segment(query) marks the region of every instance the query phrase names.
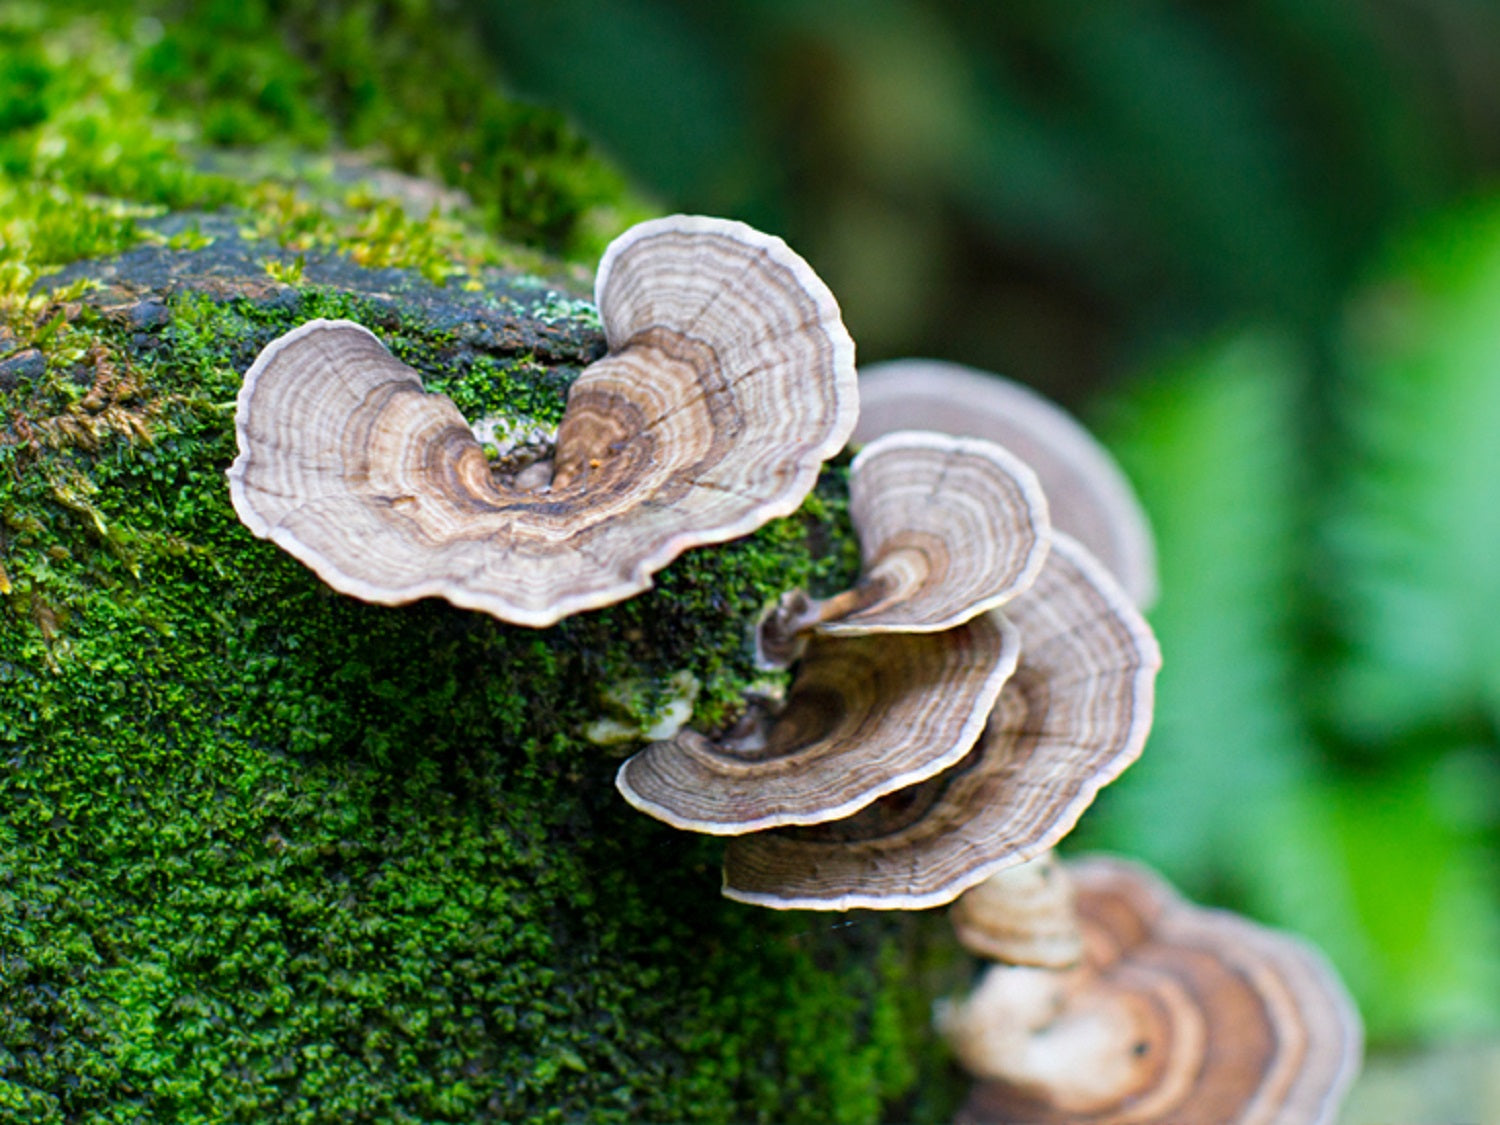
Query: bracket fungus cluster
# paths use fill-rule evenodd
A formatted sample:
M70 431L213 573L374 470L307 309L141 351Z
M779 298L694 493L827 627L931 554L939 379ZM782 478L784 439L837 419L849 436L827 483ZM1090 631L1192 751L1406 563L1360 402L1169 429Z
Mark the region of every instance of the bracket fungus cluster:
M724 894L737 900L782 909L917 909L941 905L995 874L1044 852L1069 831L1098 791L1138 756L1149 728L1159 650L1134 601L1085 547L1055 527L1046 483L1024 462L992 440L901 429L878 432L878 417L850 472L851 510L864 564L855 588L818 601L792 590L768 616L757 639L763 657L797 662L787 705L750 734L712 740L690 730L648 747L621 767L617 784L631 804L678 827L731 836L724 855ZM929 653L931 673L901 676L915 654ZM1002 640L979 660L976 639L989 632ZM940 674L967 662L967 680ZM895 406L886 415L898 426L909 413ZM1119 519L1140 521L1132 506Z
M960 942L993 965L974 996L940 1015L959 1059L982 1079L964 1121L1327 1121L1359 1057L1359 1022L1331 971L1301 945L1225 914L1194 909L1139 869L1100 860L1063 868L1050 855L1100 790L1139 755L1150 725L1159 650L1140 609L1156 595L1154 547L1140 506L1108 454L1070 417L1024 388L957 366L916 360L878 366L855 381L852 344L830 291L782 241L728 221L680 215L636 226L609 246L597 272L596 297L609 351L573 384L551 456L514 477L493 473L466 420L365 329L347 321L313 321L267 345L246 376L235 414L240 453L229 473L234 508L253 532L277 542L339 591L386 605L434 596L536 628L646 590L653 572L690 547L733 539L799 507L826 461L852 437L866 444L850 465L850 507L863 567L854 587L820 600L794 589L768 610L753 640L764 664L792 669L786 699L715 736L681 728L621 764L616 787L633 806L680 829L725 836L724 894L778 909L920 909L947 904Z
M621 766L616 783L631 804L680 828L734 836L786 826L819 824L844 817L953 765L973 747L1018 657L1018 635L1009 623L986 612L1032 584L1051 537L1045 504L1031 471L994 446L936 435L900 433L872 445L855 458L850 470L851 511L864 556L864 573L856 588L818 604L795 592L761 628L778 634L772 648L801 655L786 706L747 737L710 740L691 730L650 746ZM796 605L790 619L779 610Z
M1107 573L1074 541L1056 532L1046 562L1032 587L1005 606L1004 617L1018 631L1020 652L1015 672L1001 690L978 742L954 765L847 818L804 829L788 829L738 838L725 849L726 893L739 900L777 906L841 910L857 907L917 909L942 905L994 873L1032 858L1066 836L1098 791L1138 756L1149 728L1158 651L1148 627Z
M828 287L781 241L737 222L679 215L638 225L609 245L596 276L596 298L609 353L583 371L571 389L548 473L505 482L492 473L481 446L450 399L423 391L421 378L365 329L348 321L311 321L266 346L245 377L235 413L240 454L229 471L232 501L243 523L310 566L331 587L366 601L394 605L433 595L523 626L546 627L573 613L617 602L649 588L652 574L690 547L734 539L796 509L816 482L822 463L845 445L856 419L853 346Z
M1337 976L1317 952L1291 936L1266 929L1228 912L1197 907L1179 898L1163 881L1143 868L1114 859L1095 857L1054 867L1036 884L996 888L975 915L959 901L971 947L989 927L1011 936L970 997L939 1009L938 1022L965 1068L980 1079L957 1120L964 1125L1018 1122L1129 1125L1193 1121L1264 1125L1331 1125L1359 1066L1362 1033L1358 1014ZM1071 914L1075 962L1027 963L1019 936L1032 929L1036 948L1054 950Z

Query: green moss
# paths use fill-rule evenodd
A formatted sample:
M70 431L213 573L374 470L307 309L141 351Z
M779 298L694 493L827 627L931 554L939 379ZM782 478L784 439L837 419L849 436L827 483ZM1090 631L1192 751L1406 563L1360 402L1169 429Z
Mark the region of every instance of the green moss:
M464 11L444 0L379 0L333 5L312 0L200 0L188 4L163 1L147 6L165 18L159 38L139 56L135 72L146 85L163 91L166 106L190 106L209 143L228 145L288 144L317 149L334 140L357 150L377 145L398 169L450 182L468 192L494 229L508 239L537 244L592 260L625 217L617 210L639 211L627 202L623 179L554 111L519 104L500 95L492 68L476 48L477 36L461 34L469 19Z
M494 75L440 0L328 5L281 0L183 5L153 0L118 7L63 0L47 5L0 1L0 295L22 293L38 273L70 260L116 252L151 237L138 220L162 211L242 206L257 235L299 250L337 245L368 266L410 266L437 282L470 275L479 264L519 260L494 235L591 260L618 229L644 214L618 177L556 113L512 102L500 94ZM405 171L438 177L466 193L471 205L429 198L411 207L360 184L359 162L315 165L308 155L332 143L375 152ZM268 144L252 166L232 154L208 160L203 146ZM472 212L473 224L454 221L453 209Z
M45 8L11 3L0 5L0 77L0 118L0 264L26 262L33 271L80 257L120 250L138 238L135 220L154 207L218 207L244 195L230 180L196 171L181 154L175 132L151 110L152 99L124 78L133 51L129 41L80 18L62 29L47 22ZM6 289L25 288L14 279Z
M390 326L391 308L357 295L307 287L293 300L175 298L166 324L149 333L83 306L50 315L48 374L0 398L0 553L11 587L0 601L0 810L0 1072L5 1107L29 1120L683 1120L868 1121L909 1084L912 1012L902 1013L898 925L869 915L836 927L729 903L718 896L718 843L675 833L629 810L612 790L615 759L579 739L604 686L629 675L661 690L683 669L703 684L696 724L727 721L753 677L746 628L767 600L790 584L834 585L853 573L841 468L830 473L804 511L723 548L688 552L644 596L537 633L429 601L392 610L344 599L234 520L222 475L234 453L230 404L249 357L272 336L307 316L350 316ZM413 312L381 334L469 408L555 419L574 366L521 354L444 367L452 342Z

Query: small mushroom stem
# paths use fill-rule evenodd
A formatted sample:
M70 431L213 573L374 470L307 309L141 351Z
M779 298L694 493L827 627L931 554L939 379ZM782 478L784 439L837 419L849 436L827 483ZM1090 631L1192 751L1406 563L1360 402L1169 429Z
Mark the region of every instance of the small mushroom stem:
M883 584L876 580L862 580L856 587L832 596L812 603L815 614L814 623L821 623L847 616L869 606L879 599L883 591Z
M800 654L806 634L821 624L849 616L878 602L886 593L886 583L878 578L865 578L854 587L824 599L815 599L801 589L786 592L764 617L757 629L756 648L759 661L763 667L786 667L795 661Z
M1062 969L1077 964L1084 953L1073 881L1050 849L1031 860L996 873L959 896L949 914L960 943L973 954L990 960L1010 964Z

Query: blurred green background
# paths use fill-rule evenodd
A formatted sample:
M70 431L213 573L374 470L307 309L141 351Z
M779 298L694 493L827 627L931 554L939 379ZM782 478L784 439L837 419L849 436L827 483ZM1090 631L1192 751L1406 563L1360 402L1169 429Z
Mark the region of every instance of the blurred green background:
M62 0L6 7L66 61L48 22L58 10L106 12L131 48L118 59L40 69L19 51L0 60L0 194L25 221L4 231L0 267L58 211L91 206L88 196L14 186L47 181L58 144L98 156L89 191L169 205L214 206L217 180L163 178L177 133L200 155L227 147L344 145L463 188L494 231L588 263L611 235L650 209L728 214L784 235L834 288L865 361L925 354L1008 373L1071 406L1120 454L1160 534L1163 596L1152 614L1165 654L1157 726L1142 761L1100 799L1071 845L1115 850L1156 864L1191 894L1314 937L1355 989L1376 1045L1395 1048L1500 1034L1500 751L1500 4L1487 0L1242 0L1234 4L1132 0L342 0L140 0L109 6ZM461 45L447 83L403 65L414 44L439 34ZM523 113L472 80L474 55L495 71L499 86L561 113ZM160 120L148 133L113 136L111 107L127 98ZM64 70L94 93L63 115ZM619 167L644 203L620 206Z
M730 214L784 234L838 293L863 361L926 354L1003 372L1051 393L1100 429L1134 478L1160 535L1163 595L1152 615L1165 652L1157 727L1140 763L1103 797L1073 842L1148 859L1194 895L1313 936L1331 954L1356 992L1377 1045L1490 1035L1500 1026L1500 752L1500 187L1500 5L1472 0L1242 0L1238 4L942 0L469 0L486 44L517 91L563 109L663 208Z

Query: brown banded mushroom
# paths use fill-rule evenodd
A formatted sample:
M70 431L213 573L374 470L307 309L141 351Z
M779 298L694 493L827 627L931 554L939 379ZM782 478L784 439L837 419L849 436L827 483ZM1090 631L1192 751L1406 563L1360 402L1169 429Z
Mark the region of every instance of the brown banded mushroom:
M1109 573L1072 539L1057 533L1046 563L1032 588L1009 604L1004 613L1021 633L1021 656L977 744L961 761L933 778L891 793L844 820L736 837L726 847L724 894L733 899L782 909L919 909L942 905L997 872L1037 856L1069 832L1098 791L1139 755L1150 725L1159 651L1149 627Z
M914 359L884 362L860 369L861 415L852 440L866 443L892 431L918 428L988 439L1008 448L1036 471L1050 502L1054 526L1083 543L1112 572L1139 607L1150 607L1157 595L1156 553L1149 522L1136 494L1109 452L1068 413L1031 389L1000 376L948 362Z
M867 445L852 462L849 479L851 519L860 542L863 566L857 586L825 600L813 600L799 590L788 594L762 625L757 639L763 664L787 663L795 654L799 636L810 630L826 635L858 635L882 632L934 632L950 629L1008 601L1032 585L1052 540L1047 501L1031 468L992 442L934 433L902 431L889 434Z
M434 595L524 626L545 627L573 613L617 602L651 586L651 575L689 547L731 540L797 508L815 483L823 461L843 447L857 416L852 344L830 291L781 240L727 220L677 215L635 226L609 245L598 270L595 292L609 353L583 371L571 389L547 480L503 480L492 473L479 443L449 399L424 392L419 374L390 354L371 332L348 321L311 321L268 345L249 370L235 412L240 454L229 472L233 506L251 531L287 549L336 589L373 603L396 604Z
M976 956L1008 964L1063 968L1076 964L1083 953L1072 880L1050 850L1033 859L995 873L957 897L948 913L959 943Z
M1331 1125L1359 1066L1362 1034L1358 1014L1335 972L1310 945L1224 911L1201 908L1183 900L1155 874L1117 859L1094 858L1067 864L1077 888L1078 917L1085 953L1082 965L1064 970L993 964L969 999L939 1009L938 1022L962 1064L980 1080L957 1120L963 1125L996 1125L1015 1122L1107 1125L1202 1122L1218 1125Z
M979 737L986 717L1017 662L1018 636L1003 620L983 617L942 633L869 635L846 638L815 638L806 649L786 703L762 734L714 741L688 729L652 745L621 765L616 785L632 806L675 827L707 834L736 835L786 825L813 824L850 815L888 793L928 778L964 756Z

